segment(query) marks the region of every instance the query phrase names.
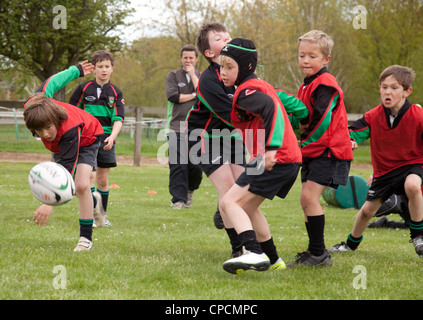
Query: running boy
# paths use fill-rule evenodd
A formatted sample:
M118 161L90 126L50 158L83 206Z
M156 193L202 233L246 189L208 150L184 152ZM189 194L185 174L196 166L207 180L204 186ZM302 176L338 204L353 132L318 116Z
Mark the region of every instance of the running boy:
M350 164L353 157L348 129L347 115L343 100L343 93L334 76L328 72L327 67L331 57L331 50L333 46L333 40L324 32L313 30L300 37L298 41L298 48L299 66L307 76L298 91L297 96L307 107L309 111L309 117L300 122L305 129L301 136L300 146L302 151L303 161L301 173L302 187L302 193L300 199L305 218L305 223L309 241L308 250L300 254L295 262L291 263L287 267L294 267L298 265L312 266L323 265L321 266L332 265L331 256L325 247L324 234L325 217L320 202L320 197L327 186L336 188L340 185L346 185L349 173Z
M257 53L253 41L236 37L221 50L221 77L225 85L230 86L237 85L237 89L234 95L231 119L233 126L242 132L242 137L252 159L243 172L223 198L222 207L237 231L243 248L243 255L227 260L222 267L228 272L237 274L245 270L265 271L270 266L274 269L283 269L287 267L279 256L275 247L266 218L258 208L265 199L273 199L275 195L284 199L296 180L302 159L296 136L292 128L287 114L274 88L254 74L257 62Z
M350 135L354 142L352 148L356 148L358 143L370 138L371 158L374 171L372 183L369 189L366 201L357 214L351 234L347 238L346 242L334 245L329 251L333 252L352 251L357 249L363 238L363 233L369 221L373 217L384 201L393 194L406 195L411 219L409 226L411 241L415 246L415 251L419 256L423 256L423 198L421 189L423 173L423 110L420 106L410 103L408 98L412 91L412 83L415 77L415 72L411 68L394 65L387 68L381 73L379 81L379 90L382 103L364 114L363 118L359 119L350 126Z
M47 149L54 153L54 160L62 165L74 176L76 193L79 201L79 207L80 239L74 251L83 251L92 249L93 201L90 191L89 176L95 163L96 156L99 144L98 137L104 132L98 120L86 112L66 103L60 102L52 99L53 94L72 80L88 74L92 71L92 65L84 62L77 67L72 67L51 77L38 89L36 94L25 103L24 120L27 127L34 135L39 136ZM47 224L53 210L52 206L43 204L34 213L34 221L40 225ZM105 216L95 216L98 221L104 220Z
M108 180L110 168L117 167L115 149L115 141L121 129L124 118L124 101L122 91L118 88L110 83L110 77L114 69L114 58L112 54L105 51L101 50L93 53L91 58L91 62L94 66L95 79L81 84L75 89L70 99L69 103L83 109L97 118L103 127L104 133L100 139L100 147L98 151L96 171L91 174L91 189L94 198L95 210L102 214L106 214L108 205L109 193L109 184ZM97 185L97 191L95 192L94 182L96 179ZM107 218L105 225L112 225ZM102 228L102 225L95 225Z
M219 206L224 195L230 188L238 177L244 170L245 161L244 148L242 141L230 122L230 116L232 108L232 97L235 91L234 87L226 87L221 80L219 58L221 50L231 39L226 27L219 23L206 23L201 27L197 40L198 49L210 63L209 67L203 71L200 77L197 90L197 99L195 104L188 114L187 118L188 140L190 152L190 158L194 156L200 167L216 188L219 198ZM238 255L241 249L236 231L220 209L225 229L232 245L232 255Z

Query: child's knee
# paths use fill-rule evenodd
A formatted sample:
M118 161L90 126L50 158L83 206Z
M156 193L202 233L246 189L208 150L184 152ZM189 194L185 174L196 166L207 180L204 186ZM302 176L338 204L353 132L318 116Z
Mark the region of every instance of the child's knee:
M300 203L303 210L315 205L320 205L320 202L317 200L316 202L316 197L313 195L309 193L302 193L300 197Z
M407 179L404 185L404 189L408 198L416 197L420 197L422 194L421 183L421 179Z
M76 182L75 185L75 194L78 196L83 194L87 192L91 192L90 186L88 182L82 181L84 182Z
M225 212L227 212L230 200L225 194L220 200L220 205L221 209Z

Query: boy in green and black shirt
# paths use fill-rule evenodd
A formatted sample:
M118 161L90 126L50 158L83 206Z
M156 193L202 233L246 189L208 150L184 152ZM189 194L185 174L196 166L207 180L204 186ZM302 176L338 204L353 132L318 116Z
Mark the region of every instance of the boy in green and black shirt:
M111 53L102 50L96 52L92 55L91 62L94 66L95 79L81 84L76 88L71 97L69 103L87 111L99 120L104 130L104 135L100 138L101 144L98 153L96 174L93 172L91 179L92 190L95 204L95 209L104 214L106 213L109 194L109 186L108 179L110 168L117 167L114 143L115 145L115 140L121 129L124 118L124 102L122 92L120 89L110 83L110 77L114 67L114 59ZM94 179L97 183L97 192L94 192ZM106 225L111 225L107 219Z

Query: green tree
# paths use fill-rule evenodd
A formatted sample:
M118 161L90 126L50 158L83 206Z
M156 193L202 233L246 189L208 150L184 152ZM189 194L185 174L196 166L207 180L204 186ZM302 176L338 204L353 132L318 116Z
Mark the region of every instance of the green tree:
M145 106L156 106L165 107L167 102L164 90L165 79L168 72L172 70L180 67L180 50L181 48L177 39L170 37L156 37L154 38L145 38L134 41L131 46L116 58L114 71L112 76L112 80L123 92L126 105Z
M423 80L421 76L423 72L423 66L421 62L421 53L423 49L423 23L421 19L423 15L423 1L413 0L409 1L387 0L380 1L370 0L366 0L361 3L366 9L367 28L356 31L352 40L356 43L360 58L360 62L357 66L362 72L356 80L361 89L356 91L356 95L361 105L361 111L365 111L375 106L380 103L380 97L378 92L379 76L382 71L387 67L394 64L404 65L413 68L417 75L415 80L413 93L410 97L410 101L417 103L421 103L423 99Z
M88 0L63 0L60 5L54 0L39 1L35 0L2 0L0 4L0 54L18 64L29 74L36 76L41 82L61 70L88 58L90 53L96 50L106 48L112 51L118 51L123 45L119 38L118 27L124 24L124 18L132 11L128 8L129 0L106 0L102 1ZM64 100L64 90L61 91L57 99Z

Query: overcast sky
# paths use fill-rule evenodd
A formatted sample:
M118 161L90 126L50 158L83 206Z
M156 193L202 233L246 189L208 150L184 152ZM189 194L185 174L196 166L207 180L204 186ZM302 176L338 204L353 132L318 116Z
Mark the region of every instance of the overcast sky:
M131 0L132 5L135 11L126 21L133 24L130 26L125 28L123 32L123 37L125 41L130 42L145 36L148 37L155 36L159 35L158 31L153 28L148 26L150 19L159 18L163 13L163 4L162 0ZM146 5L148 5L148 9L147 10Z

